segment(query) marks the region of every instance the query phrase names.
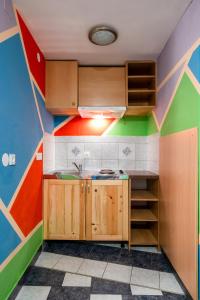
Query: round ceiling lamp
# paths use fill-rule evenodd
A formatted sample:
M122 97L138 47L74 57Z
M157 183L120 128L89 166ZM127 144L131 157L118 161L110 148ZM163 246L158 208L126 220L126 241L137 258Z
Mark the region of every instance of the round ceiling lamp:
M116 32L113 28L106 26L96 26L92 28L89 33L89 40L96 45L104 46L109 45L116 41L117 37L117 33Z

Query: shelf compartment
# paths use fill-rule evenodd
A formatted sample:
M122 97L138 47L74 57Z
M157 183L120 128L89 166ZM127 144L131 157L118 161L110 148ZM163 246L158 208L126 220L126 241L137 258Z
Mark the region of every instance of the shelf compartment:
M158 219L155 214L151 211L151 209L134 208L131 211L131 221L134 222L157 222L158 220Z
M147 105L142 105L142 107L139 103L139 105L129 106L127 107L127 111L125 113L126 116L145 116L149 114L155 106L154 104L153 106Z
M143 89L154 90L155 88L155 76L138 76L140 77L134 76L129 76L128 79L128 90L135 89Z
M150 229L141 229L135 228L137 229L131 229L131 240L130 244L133 245L158 245L158 241L155 237Z
M136 61L132 62L128 62L128 76L141 76L146 75L144 76L151 75L155 75L155 62L151 61Z
M155 91L151 90L128 90L128 106L146 106L150 105L151 106L155 105L155 100L156 96L155 95Z
M151 192L152 191L144 190L132 190L131 197L131 201L142 201L140 202L149 201L156 202L158 201L158 197Z

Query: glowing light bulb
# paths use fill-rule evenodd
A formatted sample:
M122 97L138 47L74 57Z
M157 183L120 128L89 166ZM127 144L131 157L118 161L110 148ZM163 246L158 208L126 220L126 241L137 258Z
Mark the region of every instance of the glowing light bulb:
M101 114L97 114L99 115L95 115L94 119L99 120L103 120L104 118L105 117Z
M106 120L103 118L97 118L99 119L95 118L93 119L91 119L91 123L90 123L92 127L99 128L101 128L105 126Z

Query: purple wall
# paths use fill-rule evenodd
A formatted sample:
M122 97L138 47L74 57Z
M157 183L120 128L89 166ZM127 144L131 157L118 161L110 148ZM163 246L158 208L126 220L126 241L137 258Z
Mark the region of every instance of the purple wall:
M16 21L14 15L12 5L12 1L10 0L0 0L0 32L2 32L16 25Z
M200 0L193 0L193 1L186 11L184 15L181 19L177 25L175 30L169 39L166 45L158 58L158 86L168 73L181 58L192 45L200 36Z
M160 124L162 120L169 103L170 100L180 75L183 68L183 66L181 66L166 83L159 91L157 94L157 105L155 111L158 123Z

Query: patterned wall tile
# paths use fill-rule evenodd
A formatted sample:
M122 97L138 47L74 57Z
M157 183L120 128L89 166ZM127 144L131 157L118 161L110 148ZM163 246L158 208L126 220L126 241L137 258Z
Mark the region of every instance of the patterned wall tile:
M120 143L119 146L119 159L131 160L135 160L135 146L134 144L124 143Z
M68 159L83 159L84 157L84 144L82 143L69 143L68 146L67 155Z

